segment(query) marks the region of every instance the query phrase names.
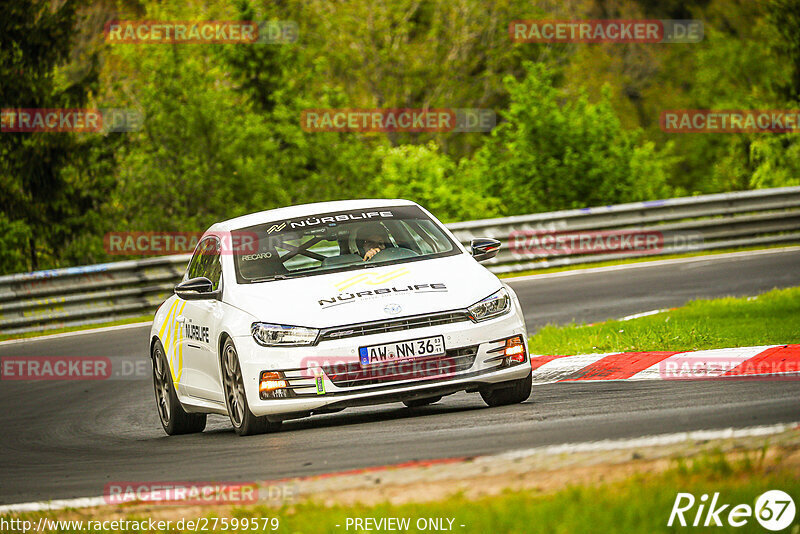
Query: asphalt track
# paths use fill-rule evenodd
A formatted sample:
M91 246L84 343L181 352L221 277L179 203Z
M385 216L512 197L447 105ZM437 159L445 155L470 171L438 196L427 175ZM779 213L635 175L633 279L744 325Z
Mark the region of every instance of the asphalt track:
M555 384L535 387L531 398L519 405L488 410L477 395L457 394L424 409L410 410L398 404L348 410L337 414L287 422L281 433L245 438L236 437L225 417L211 416L204 434L168 438L159 427L150 380L130 381L30 382L0 381L0 504L102 495L104 485L112 481L269 480L424 459L478 455L562 443L626 438L672 432L785 423L800 420L800 381L722 382L618 382ZM523 302L530 331L546 323L591 322L682 304L693 298L758 294L774 287L800 286L800 250L734 257L710 257L662 265L522 279L511 282ZM148 328L141 327L1 345L0 356L108 356L114 358L146 358Z

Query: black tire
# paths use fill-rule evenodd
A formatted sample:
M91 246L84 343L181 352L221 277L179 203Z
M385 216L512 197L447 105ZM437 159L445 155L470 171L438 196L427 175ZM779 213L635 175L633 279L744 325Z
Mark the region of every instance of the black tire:
M236 433L241 436L256 435L279 430L283 422L270 422L266 416L256 417L250 410L246 397L241 369L235 347L232 340L227 338L223 347L221 358L222 375L226 404L231 423Z
M523 402L530 396L532 385L532 375L530 374L525 378L507 382L494 389L487 388L480 390L480 394L485 403L490 407L494 407L515 404Z
M425 406L437 402L441 400L442 396L438 396L434 397L408 400L402 402L407 408L415 408Z
M189 413L184 410L177 397L170 369L163 346L157 339L152 348L153 377L154 389L158 414L163 428L168 435L176 435L202 432L206 425L206 413Z

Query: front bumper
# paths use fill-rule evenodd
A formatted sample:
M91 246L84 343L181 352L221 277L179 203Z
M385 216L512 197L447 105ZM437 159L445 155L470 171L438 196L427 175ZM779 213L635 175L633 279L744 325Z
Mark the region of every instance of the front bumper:
M316 346L279 348L259 346L250 335L234 338L241 366L247 400L253 414L257 416L270 415L277 419L301 416L349 407L442 395L526 377L530 372L526 331L521 313L515 305L510 314L483 323L463 322L348 338L322 341ZM339 371L358 367L358 347L422 338L443 334L447 353L435 363L430 361L422 367L425 372L415 372L413 367L399 379L372 376L371 378ZM262 371L281 371L289 384L292 397L261 399L259 392L259 381ZM498 357L498 348L504 346L506 339L516 335L521 336L525 346L525 362L511 364Z

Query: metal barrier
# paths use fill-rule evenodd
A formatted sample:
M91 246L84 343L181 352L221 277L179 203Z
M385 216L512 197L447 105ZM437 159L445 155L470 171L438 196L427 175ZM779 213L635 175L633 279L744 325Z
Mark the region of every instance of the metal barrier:
M490 237L502 241L503 247L496 258L486 263L488 268L498 274L627 258L634 254L660 255L746 246L800 243L800 187L788 187L643 202L448 224L449 228L465 246L475 237ZM9 334L81 325L141 316L153 312L170 293L183 274L190 255L181 255L10 275L0 277L0 333ZM552 247L556 236L589 235L606 236L610 233L660 235L655 245L642 250L604 250L594 253Z

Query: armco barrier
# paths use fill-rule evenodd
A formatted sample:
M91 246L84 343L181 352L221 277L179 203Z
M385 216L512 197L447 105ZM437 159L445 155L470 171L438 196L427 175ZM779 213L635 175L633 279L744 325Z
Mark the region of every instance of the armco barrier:
M0 333L18 333L81 325L140 316L154 310L165 299L182 275L190 256L182 255L155 258L18 274L0 277Z
M664 235L663 248L651 253L657 255L745 246L800 242L800 187L779 188L641 202L602 207L578 209L486 220L461 222L447 225L463 244L476 237L492 237L503 242L501 253L486 265L497 274L583 263L605 261L628 257L631 253L615 254L594 254L547 256L531 256L514 253L509 245L509 238L513 232L582 232L615 230L658 231Z
M448 224L450 229L465 246L475 237L493 237L504 244L498 256L485 264L495 273L509 273L550 267L611 260L630 257L631 252L583 254L550 253L533 255L519 244L524 237L532 235L610 231L659 232L663 237L657 249L648 251L650 256L744 246L800 243L800 187L779 188L671 199ZM169 295L185 269L189 255L180 255L19 274L0 277L0 332L7 334L43 330L139 316L151 313Z

